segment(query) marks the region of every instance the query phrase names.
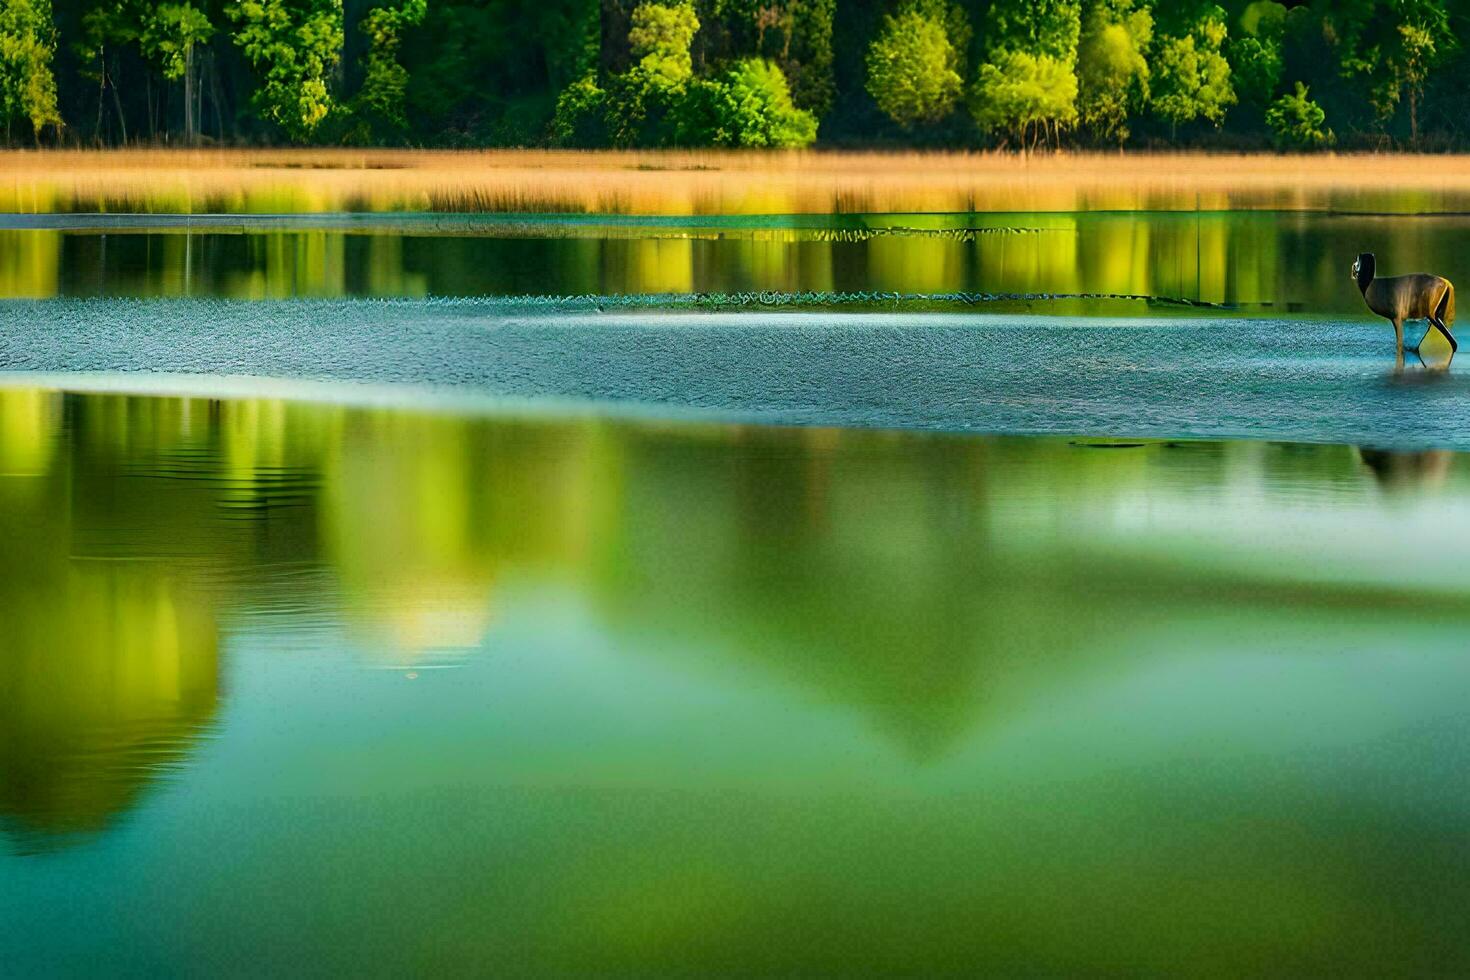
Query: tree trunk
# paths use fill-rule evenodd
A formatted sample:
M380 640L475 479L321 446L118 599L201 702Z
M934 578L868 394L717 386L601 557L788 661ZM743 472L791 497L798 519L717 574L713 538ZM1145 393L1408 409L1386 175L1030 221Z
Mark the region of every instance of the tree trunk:
M212 53L208 61L209 69L211 102L214 109L216 121L216 137L221 143L224 139L223 122L223 111L221 105L218 65Z
M184 96L185 138L186 145L191 147L195 145L194 89L193 44L186 45L184 82L185 86Z
M105 52L105 47L99 54L99 86L96 119L94 130L94 141L100 146L103 142L102 129L103 125L105 94L107 78Z
M1410 112L1411 134L1411 146L1417 151L1419 147L1417 120L1418 87L1410 86Z
M122 145L126 146L128 141L125 117L115 77L116 73L116 68L109 78L110 87L113 95L114 104L119 124ZM113 65L116 65L116 57Z

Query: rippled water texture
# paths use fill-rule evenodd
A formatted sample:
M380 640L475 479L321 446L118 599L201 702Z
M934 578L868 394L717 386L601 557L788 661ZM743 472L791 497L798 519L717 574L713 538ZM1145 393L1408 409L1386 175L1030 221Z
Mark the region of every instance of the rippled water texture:
M489 301L419 302L324 301L259 304L191 301L0 303L0 362L13 371L42 373L111 372L112 376L66 382L132 390L160 384L145 373L220 374L415 385L431 397L512 402L529 408L803 424L1155 437L1240 437L1470 450L1470 385L1458 370L1441 371L1428 343L1426 358L1395 372L1391 328L1367 321L1194 317L1118 319L887 313L680 313L652 308L640 314L599 314L589 301L535 305ZM221 382L186 377L173 383L191 391L214 391ZM330 396L373 398L369 388Z
M1255 443L1130 443L444 414L263 399L144 398L13 389L0 393L0 841L0 939L8 974L205 972L748 973L1158 971L1197 965L1222 972L1435 971L1464 964L1465 789L1467 576L1462 556L1441 546L1470 531L1470 460L1456 454Z

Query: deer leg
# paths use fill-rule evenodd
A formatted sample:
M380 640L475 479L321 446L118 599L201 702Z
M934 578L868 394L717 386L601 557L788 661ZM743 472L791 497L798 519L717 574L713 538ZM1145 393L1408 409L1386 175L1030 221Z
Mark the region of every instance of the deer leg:
M1452 354L1457 353L1458 347L1457 342L1448 328L1441 318L1437 317L1430 317L1431 322L1444 336L1450 345Z
M1420 351L1424 337L1421 337L1420 343L1412 345L1405 344L1404 348L1406 352L1418 354ZM1431 325L1429 325L1426 318L1425 336L1427 336L1429 331L1435 328Z
M1392 320L1395 332L1396 351L1397 357L1401 360L1405 349L1403 329L1403 322L1401 318L1395 318Z

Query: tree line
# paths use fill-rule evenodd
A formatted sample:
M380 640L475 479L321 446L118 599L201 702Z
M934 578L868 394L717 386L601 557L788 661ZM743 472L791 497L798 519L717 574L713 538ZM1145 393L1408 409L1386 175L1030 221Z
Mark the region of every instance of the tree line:
M0 0L0 100L8 142L75 145L242 144L643 147L656 146L802 147L807 145L961 147L1160 146L1463 149L1470 90L1454 82L1470 65L1470 52L1456 40L1470 0L1317 0L1289 5L1272 0L610 0L67 0Z

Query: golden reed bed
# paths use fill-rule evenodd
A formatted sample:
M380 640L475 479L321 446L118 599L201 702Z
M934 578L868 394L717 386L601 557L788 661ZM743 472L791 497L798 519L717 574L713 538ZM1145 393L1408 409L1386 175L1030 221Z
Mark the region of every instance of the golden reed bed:
M1345 155L1311 156L1167 154L1074 154L1022 157L1009 154L824 152L805 153L496 151L244 150L0 151L0 211L309 212L352 210L571 212L638 214L764 214L850 212L1279 208L1419 212L1470 209L1470 156Z

